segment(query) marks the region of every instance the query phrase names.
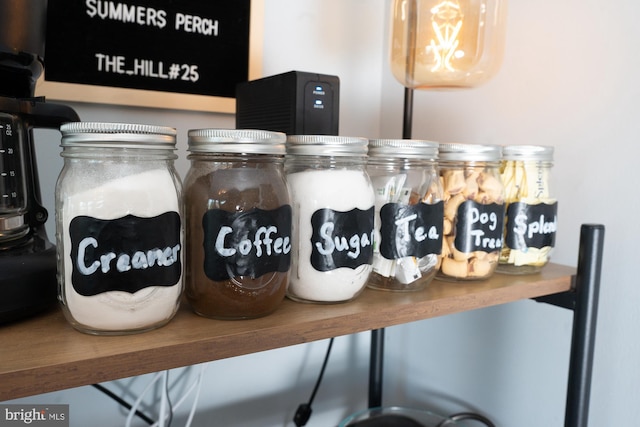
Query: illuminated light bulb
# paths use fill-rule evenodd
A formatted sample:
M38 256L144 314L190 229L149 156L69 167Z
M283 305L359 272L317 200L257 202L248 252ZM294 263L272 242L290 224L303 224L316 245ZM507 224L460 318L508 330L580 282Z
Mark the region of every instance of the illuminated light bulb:
M503 57L506 21L507 0L393 0L392 15L390 57L391 69L395 78L406 87L411 89L466 88L477 86L487 81L497 73Z

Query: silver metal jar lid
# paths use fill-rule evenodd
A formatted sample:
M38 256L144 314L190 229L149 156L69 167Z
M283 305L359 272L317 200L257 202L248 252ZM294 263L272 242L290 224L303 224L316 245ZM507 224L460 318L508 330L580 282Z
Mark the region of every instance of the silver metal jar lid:
M370 157L384 157L421 159L430 160L436 160L438 157L438 143L425 140L403 139L373 139L369 141L368 151Z
M502 147L498 145L490 145L459 143L439 143L439 159L445 161L498 161L501 159Z
M62 134L61 147L87 147L110 148L139 148L152 149L175 150L177 132L175 128L154 125L119 123L97 122L72 122L61 125L60 130Z
M231 153L236 154L257 154L284 155L286 151L285 143L286 137L285 133L262 130L242 129L196 129L188 131L188 150L192 153L196 154L201 153L211 154L216 153L227 154Z
M287 154L298 155L327 156L366 156L368 151L368 139L359 137L351 137L328 135L292 135L287 137Z
M553 161L554 147L550 146L526 145L512 145L508 146L504 146L502 150L502 158L506 160L525 161L529 160L536 161Z

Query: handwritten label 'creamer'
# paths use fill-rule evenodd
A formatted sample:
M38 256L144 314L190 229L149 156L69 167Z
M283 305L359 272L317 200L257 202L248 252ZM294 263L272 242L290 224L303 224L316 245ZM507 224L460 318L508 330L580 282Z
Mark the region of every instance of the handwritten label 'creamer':
M178 283L181 276L181 268L180 218L178 212L168 212L152 218L144 218L131 215L112 220L104 220L86 216L77 216L70 221L69 232L71 241L72 281L73 287L80 295L89 296L111 291L121 291L133 293L150 286L172 286Z
M181 248L180 244L162 249L157 247L149 250L135 251L132 255L125 253L107 252L99 256L87 257L87 249L91 247L97 250L99 245L98 241L92 237L86 237L80 242L76 262L76 266L81 275L89 276L97 272L100 267L100 273L107 274L111 269L113 260L115 260L115 267L117 271L121 273L134 269L138 270L158 266L167 267L179 261L179 252ZM94 259L93 263L89 259Z

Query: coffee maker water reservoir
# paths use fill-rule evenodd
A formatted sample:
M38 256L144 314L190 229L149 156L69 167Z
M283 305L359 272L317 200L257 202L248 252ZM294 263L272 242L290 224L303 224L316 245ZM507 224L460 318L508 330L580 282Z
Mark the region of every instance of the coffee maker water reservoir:
M1 0L0 5L0 323L16 320L44 310L55 303L57 293L56 274L56 247L49 241L44 227L48 216L47 210L42 206L39 181L33 141L33 129L38 128L58 129L64 122L79 121L78 114L68 106L49 103L34 96L36 82L43 71L46 15L46 0Z

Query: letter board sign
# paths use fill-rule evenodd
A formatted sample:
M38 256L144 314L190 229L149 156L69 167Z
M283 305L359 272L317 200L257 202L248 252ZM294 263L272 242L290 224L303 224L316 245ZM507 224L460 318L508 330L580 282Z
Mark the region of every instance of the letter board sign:
M255 45L260 42L261 26L257 25L262 18L262 0L177 0L48 0L44 79L36 87L36 94L49 98L85 102L96 102L155 107L228 112L235 112L235 85L258 77L260 59Z

